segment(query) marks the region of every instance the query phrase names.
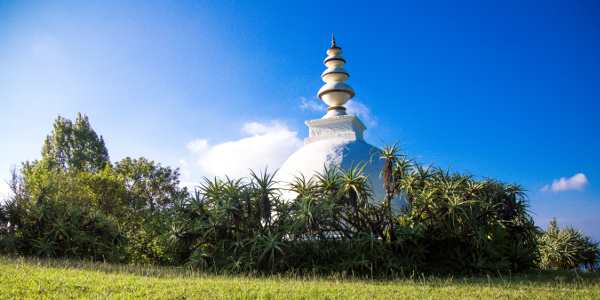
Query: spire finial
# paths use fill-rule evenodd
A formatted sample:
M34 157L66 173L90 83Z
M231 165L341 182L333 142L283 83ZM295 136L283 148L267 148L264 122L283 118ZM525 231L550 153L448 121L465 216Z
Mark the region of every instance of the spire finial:
M331 46L330 48L339 48L336 43L334 34L332 31Z
M347 115L344 104L355 95L355 93L351 86L350 86L344 82L349 78L349 74L344 68L345 60L342 55L342 50L336 43L334 34L332 32L331 41L331 47L326 51L327 55L324 61L324 65L328 68L320 75L325 83L319 90L317 94L319 98L325 102L328 106L328 111L323 118L332 118L340 116Z

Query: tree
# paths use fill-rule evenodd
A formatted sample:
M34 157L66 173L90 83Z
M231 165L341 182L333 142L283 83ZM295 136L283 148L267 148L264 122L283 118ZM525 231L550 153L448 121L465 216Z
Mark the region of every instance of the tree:
M189 196L186 188L179 187L179 170L161 166L160 164L142 157L135 159L127 157L115 164L114 173L120 178L126 194L123 209L123 216L118 220L127 239L127 250L130 261L148 263L173 263L179 254L173 254L179 251L172 247L172 228L177 232L180 224L187 224L180 220L173 220L173 209Z
M87 116L78 113L74 124L71 120L59 116L54 122L52 131L46 138L42 150L42 160L47 162L49 168L54 169L77 171L97 172L109 163L109 155L102 136L98 136L91 126Z
M187 189L179 187L179 170L168 167L164 167L159 164L145 158L141 157L137 159L127 157L115 164L114 171L119 175L123 177L124 183L129 196L128 205L132 208L137 209L149 209L153 211L157 209L169 207L173 205L174 201L187 196Z

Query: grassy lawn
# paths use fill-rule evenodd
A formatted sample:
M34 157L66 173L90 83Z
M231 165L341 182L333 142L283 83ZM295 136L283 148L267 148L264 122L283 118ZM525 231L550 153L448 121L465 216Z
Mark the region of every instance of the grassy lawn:
M326 278L316 278L284 276L259 277L212 275L204 274L181 268L118 265L66 260L46 260L23 258L0 257L0 299L21 299L88 298L103 299L107 298L132 299L292 299L437 299L443 298L464 299L600 299L600 274L550 273L539 273L515 276L464 278L420 278L384 281Z

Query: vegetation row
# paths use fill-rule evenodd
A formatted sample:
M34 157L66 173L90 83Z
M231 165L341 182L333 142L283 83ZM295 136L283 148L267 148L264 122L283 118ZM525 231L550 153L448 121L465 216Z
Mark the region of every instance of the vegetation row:
M161 265L184 265L207 271L245 273L270 273L289 272L319 274L338 273L375 277L420 273L454 273L519 272L534 269L594 269L599 255L598 244L577 230L558 227L555 220L543 231L535 225L528 209L526 194L521 186L425 167L409 159L394 146L386 147L377 156L384 162L381 174L385 192L383 199L376 199L360 165L348 170L327 167L312 178L298 177L287 183L277 182L274 171L251 172L247 178L207 178L191 191L180 185L178 171L144 158L128 158L112 163L103 140L92 128L86 116L78 115L75 122L59 117L43 145L41 159L22 163L12 174L10 185L13 194L0 205L0 252L31 256L80 258L127 263L149 263ZM283 199L283 192L295 195L292 199Z

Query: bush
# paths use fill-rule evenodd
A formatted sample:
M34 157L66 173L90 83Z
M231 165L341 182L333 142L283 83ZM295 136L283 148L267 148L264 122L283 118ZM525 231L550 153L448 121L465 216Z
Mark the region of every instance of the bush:
M557 270L562 269L573 269L578 267L582 267L591 270L595 268L600 252L598 247L598 243L593 242L589 237L574 229L569 227L560 229L555 218L549 224L548 229L539 236L540 267L543 269Z
M267 172L253 173L246 179L206 179L190 200L174 207L172 240L179 254L178 259L206 269L273 273L293 270L302 273L352 272L357 275L381 276L417 270L433 273L471 273L527 270L535 267L537 256L537 229L527 211L526 201L520 188L490 180L479 181L467 176L426 168L393 157L388 201L373 199L368 182L360 167L350 170L329 168L309 180L299 177L287 187L273 181L274 175ZM283 188L289 188L297 196L293 199L281 200ZM403 210L393 210L394 201L406 201Z
M5 206L5 215L8 223L2 236L5 252L15 252L20 254L47 257L65 257L88 258L98 260L121 261L125 258L124 245L124 239L113 220L100 212L83 207L72 206L65 203L50 201L31 204L27 203L19 203L12 201Z

